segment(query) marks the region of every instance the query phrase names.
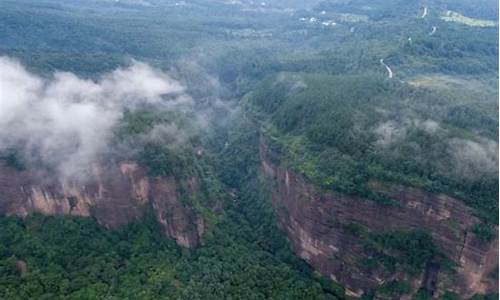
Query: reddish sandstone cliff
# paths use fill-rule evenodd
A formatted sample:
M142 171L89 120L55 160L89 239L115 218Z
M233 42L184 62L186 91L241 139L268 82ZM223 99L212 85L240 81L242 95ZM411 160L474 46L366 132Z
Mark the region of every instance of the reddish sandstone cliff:
M479 221L463 203L445 195L435 195L415 188L377 183L372 184L373 189L396 201L399 205L388 206L372 201L342 194L322 191L305 181L303 177L281 166L273 160L266 143L262 140L260 149L263 173L274 182L272 189L272 201L282 228L286 233L294 251L320 273L331 278L345 286L348 295L358 297L365 291L395 279L409 281L415 290L426 285L423 278L411 278L402 271L392 272L368 269L360 263L367 254L363 247L365 243L362 237L346 229L350 225L355 224L371 232L387 232L393 230L408 230L423 229L430 232L437 247L451 260L457 264L457 274L451 275L434 270L430 280L436 281L436 295L445 290L454 291L465 298L477 293L495 292L498 288L497 281L487 277L498 265L498 240L487 243L481 242L471 232L471 227Z
M191 247L198 245L205 228L204 219L191 207L183 203L179 200L176 180L172 178L151 178L147 176L146 171L133 162L126 162L105 167L95 167L92 176L86 180L84 185L74 182L60 182L56 177L43 171L19 171L0 164L0 215L14 215L25 216L32 213L40 213L50 215L68 215L90 217L94 217L98 223L108 228L113 229L143 218L146 212L151 208L166 236L175 239L180 246ZM197 193L197 178L190 178L187 193Z

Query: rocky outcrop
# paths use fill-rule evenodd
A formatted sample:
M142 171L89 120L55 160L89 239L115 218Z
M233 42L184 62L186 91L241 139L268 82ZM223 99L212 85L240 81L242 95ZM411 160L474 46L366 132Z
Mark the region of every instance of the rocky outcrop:
M436 288L436 295L445 290L451 290L466 298L478 293L486 293L498 290L498 283L487 276L498 267L498 240L487 243L482 242L471 233L471 227L479 221L463 203L445 195L436 195L411 187L372 183L372 189L395 201L397 205L385 205L369 200L343 194L323 191L306 182L303 177L280 165L270 152L263 138L260 148L263 173L274 181L272 185L272 201L281 226L286 233L294 251L320 273L344 285L349 296L360 297L366 290L375 288L386 282L397 279L411 282L415 290L421 287ZM353 224L370 232L388 232L392 230L408 230L423 229L431 233L434 242L445 255L457 265L455 274L439 273L439 267L431 262L421 278L412 279L400 270L393 272L368 269L361 263L367 256L364 246L366 242L363 237L348 229Z
M61 182L46 171L19 171L4 165L0 163L0 215L13 215L24 216L34 213L40 213L48 215L69 215L95 218L99 224L111 229L115 229L126 224L139 220L151 209L164 232L166 236L174 239L182 247L193 247L199 244L205 228L203 217L192 208L179 199L178 183L172 178L150 178L144 169L133 162L126 162L93 168L93 175L86 179L84 184L75 182ZM183 188L186 193L193 194L198 193L197 179L192 177Z

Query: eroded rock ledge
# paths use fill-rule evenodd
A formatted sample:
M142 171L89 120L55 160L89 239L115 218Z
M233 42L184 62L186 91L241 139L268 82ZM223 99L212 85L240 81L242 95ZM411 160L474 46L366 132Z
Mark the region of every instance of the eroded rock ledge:
M295 253L307 262L318 272L329 277L345 286L347 295L358 297L365 291L395 279L409 281L414 291L429 284L436 284L437 294L447 290L454 291L465 298L477 293L486 293L498 290L498 283L487 276L498 267L498 239L488 243L481 242L470 232L473 225L480 221L472 215L471 210L460 201L444 195L432 194L415 188L377 183L372 184L373 189L396 201L399 205L389 206L365 199L337 193L323 191L306 182L303 177L282 166L274 159L263 137L260 147L263 173L274 182L272 186L272 201L282 228L286 233ZM451 277L433 269L423 272L421 278L411 278L398 269L395 273L366 269L360 261L367 256L363 248L365 244L363 238L344 228L352 224L356 224L372 232L387 232L393 230L409 230L422 229L430 233L436 246L452 261L457 265L457 273Z
M139 166L134 162L124 162L104 167L94 167L92 176L82 184L67 182L63 183L53 176L42 171L19 171L6 166L0 163L0 215L13 215L24 216L34 213L40 213L48 215L67 215L87 217L94 217L99 224L111 229L115 229L144 217L148 210L152 210L165 235L175 240L182 247L196 247L200 242L206 226L204 218L191 207L180 200L176 181L172 178L150 178L144 169ZM194 194L198 192L197 178L193 177L186 181L187 193Z

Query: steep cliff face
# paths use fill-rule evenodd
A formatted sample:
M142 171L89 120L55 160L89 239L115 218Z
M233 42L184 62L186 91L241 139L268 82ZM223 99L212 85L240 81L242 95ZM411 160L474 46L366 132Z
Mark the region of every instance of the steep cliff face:
M125 162L104 167L94 167L92 176L82 184L71 182L62 183L54 176L43 171L18 171L0 163L0 215L12 215L25 216L32 213L40 213L48 215L68 215L88 217L94 217L98 223L110 229L114 229L142 218L147 211L151 208L166 236L174 239L182 247L193 247L199 244L204 231L205 226L203 217L188 205L180 202L177 182L172 178L149 178L145 170L133 162ZM186 193L194 194L198 192L197 179L192 177L188 181Z
M489 274L498 267L498 239L487 243L480 241L471 231L472 226L479 221L463 203L445 195L431 194L415 188L377 183L372 183L372 189L396 201L396 205L385 205L369 200L337 193L322 191L309 184L301 176L276 163L263 138L260 148L263 174L272 179L272 200L282 228L286 232L294 251L320 273L344 285L348 295L358 297L369 289L373 289L393 280L403 280L409 282L413 291L425 287L436 295L446 290L454 291L463 297L469 297L477 293L485 293L497 290L496 280L489 278ZM360 229L369 233L381 233L396 230L424 230L429 232L438 249L450 260L456 264L456 273L445 272L439 265L429 260L425 271L413 278L398 268L394 273L380 268L368 268L362 261L371 255L366 250L366 234L359 234Z

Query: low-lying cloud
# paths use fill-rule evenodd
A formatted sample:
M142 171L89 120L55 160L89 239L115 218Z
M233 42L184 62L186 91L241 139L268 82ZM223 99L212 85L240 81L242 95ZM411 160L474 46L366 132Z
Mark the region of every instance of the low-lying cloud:
M454 136L452 132L444 128L438 123L432 120L406 119L399 122L390 120L379 124L373 131L376 137L375 144L381 151L388 153L395 157L401 156L399 149L400 145L413 146L413 153L406 159L411 159L436 166L437 172L443 175L462 180L474 180L486 176L496 176L498 173L498 164L499 160L498 151L498 142L484 137L476 136L472 139L467 139ZM427 134L433 137L431 144L422 145L418 144L407 135L413 130L418 130Z
M162 71L140 62L134 61L127 67L118 69L102 76L96 80L86 80L67 72L57 72L49 78L43 78L28 71L19 62L7 57L0 57L0 152L9 149L21 150L28 163L42 162L55 168L65 178L81 178L89 170L89 166L107 149L114 127L120 119L125 109L133 109L142 105L160 105L164 107L175 108L192 105L192 100L185 92L185 87Z
M377 137L376 144L379 146L386 147L391 145L394 143L404 140L406 137L408 130L413 129L423 130L425 132L429 134L435 134L440 128L439 124L432 120L406 119L400 122L392 121L392 120L384 122L380 124L373 130Z
M453 138L448 143L448 150L453 158L454 162L452 170L458 177L466 179L473 179L479 175L495 176L498 172L498 164L499 160L498 149L498 143L492 140L482 139L475 141L457 138Z

